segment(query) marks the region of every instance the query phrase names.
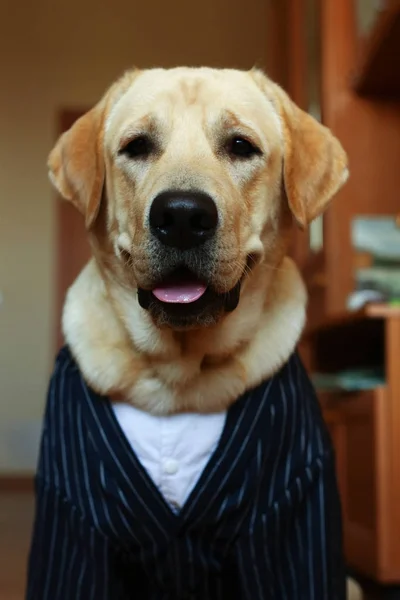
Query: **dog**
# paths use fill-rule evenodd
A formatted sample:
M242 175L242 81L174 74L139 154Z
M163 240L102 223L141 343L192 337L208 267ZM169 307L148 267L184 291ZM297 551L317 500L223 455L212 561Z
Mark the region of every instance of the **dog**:
M298 524L296 552L281 529L297 519L276 520L272 534L268 514L278 514L278 501L269 490L269 510L249 508L262 492L243 484L234 501L236 520L224 529L218 520L229 511L228 491L217 511L213 528L229 547L192 576L190 592L183 590L182 573L194 573L193 558L181 573L181 565L194 551L191 534L172 535L175 550L155 552L139 578L147 589L140 598L294 598L323 600L344 598L345 577L341 560L340 518L331 447L314 397L309 406L304 399L314 394L298 359L293 356L305 323L306 293L300 274L287 254L294 224L302 229L323 212L348 177L347 154L331 132L295 105L286 93L258 69L247 72L201 68L131 70L110 87L98 104L60 137L48 160L50 179L62 197L74 204L84 217L93 256L68 292L63 315L63 329L69 353L67 362L80 377L70 388L97 395L89 410L93 415L106 397L114 404L124 403L156 420L181 415L230 413L252 405L246 394L253 394L254 413L245 426L253 432L260 411L265 409L283 437L290 428L282 407L292 395L300 402L290 409L293 437L298 430L302 468L294 471L297 488L291 488L287 465L280 493L297 508L304 503L321 523L314 522L308 533ZM266 467L251 476L257 481L277 481L281 451L291 465L297 442L288 444L279 436ZM68 594L70 579L49 583L48 568L37 597L38 584L30 583L31 598L80 598L80 588ZM55 414L75 410L72 391L70 404L49 407L48 440L42 443L42 469L55 460L47 448L55 448ZM108 489L105 472L88 461L83 494L95 498L97 489ZM257 563L272 538L288 545L253 572L243 561L248 554ZM225 568L224 558L243 541L259 535L265 524L263 540L237 552L239 563ZM128 591L100 592L92 580L82 598L129 598ZM57 534L40 532L45 527L42 515L35 530L33 548L43 548ZM142 505L135 517L134 531L152 529ZM51 388L50 399L55 397L68 378L69 366L56 369L61 380ZM313 480L321 482L324 499L305 501ZM214 547L206 521L199 535L204 553ZM261 436L254 462L261 469L265 438L275 439L272 431ZM79 438L81 457L86 443L98 448L93 431ZM96 511L89 510L93 528L105 534ZM47 495L51 476L39 474L39 478ZM305 435L313 439L309 451L301 450ZM180 557L164 568L160 566L167 555ZM276 404L265 398L276 384ZM38 570L35 558L31 558L31 581ZM315 553L303 549L313 535ZM295 556L285 577L282 563ZM67 412L59 431L62 436L71 413ZM98 444L103 444L106 436L102 427ZM125 500L123 511L131 510L131 503ZM159 587L153 589L151 571ZM108 440L110 454L117 451ZM88 492L92 476L97 482ZM262 390L256 400L252 390ZM78 552L72 545L67 554Z
M257 71L174 70L132 71L112 86L100 103L61 137L49 159L50 178L62 196L73 203L85 217L94 257L69 292L63 318L64 335L87 381L101 394L122 396L140 408L159 414L194 410L203 412L226 409L244 390L254 386L280 369L293 350L304 327L306 294L296 268L286 256L293 218L303 228L321 213L348 177L347 158L341 146L328 130L295 106L281 89ZM167 291L186 287L201 298L188 303L164 301ZM182 236L176 245L174 235Z

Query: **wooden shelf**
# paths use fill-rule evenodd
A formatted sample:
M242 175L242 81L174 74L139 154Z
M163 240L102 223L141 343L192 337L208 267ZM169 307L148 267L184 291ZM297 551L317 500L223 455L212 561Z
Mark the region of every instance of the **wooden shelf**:
M396 305L397 306L382 303L382 304L377 303L373 303L366 306L364 310L365 315L370 318L383 318L400 317L400 306Z
M314 335L326 330L350 325L357 322L367 319L383 319L395 317L400 317L400 306L391 306L390 304L380 303L372 303L358 311L347 311L326 319L321 323L314 327L306 329L305 334L306 337Z
M396 540L396 534L390 521L389 512L391 497L391 480L388 464L389 448L385 426L388 418L388 390L383 386L372 390L339 394L319 394L324 417L332 438L335 449L338 480L342 501L344 540L344 548L347 561L350 567L367 577L383 582L391 577L390 566L384 563L386 556L380 551L382 544L392 537Z
M337 409L339 400L344 403L356 397L359 401L368 400L377 396L387 394L387 386L384 384L375 387L375 388L355 390L330 390L316 389L318 398L320 403L323 407L326 414L331 416L333 412Z
M354 82L354 87L357 92L363 95L379 96L389 98L400 98L400 0L386 0L386 6L378 15L375 23L371 32L361 44L360 60L355 73Z

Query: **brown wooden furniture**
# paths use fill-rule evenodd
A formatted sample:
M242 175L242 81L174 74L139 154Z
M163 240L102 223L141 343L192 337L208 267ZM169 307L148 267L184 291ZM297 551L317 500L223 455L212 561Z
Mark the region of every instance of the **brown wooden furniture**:
M310 246L308 234L296 231L292 253L303 272L309 291L309 323L314 326L323 323L326 317L346 310L346 300L354 285L354 264L350 233L352 219L357 215L393 215L399 213L400 170L398 164L400 153L400 48L400 0L381 0L382 7L370 32L365 37L358 32L355 0L267 0L269 30L272 35L267 37L269 61L266 68L288 91L299 105L308 111L318 101L322 120L340 139L348 154L350 165L350 180L334 200L323 220L324 242L322 247L315 252ZM313 52L310 56L310 39L314 39Z
M395 99L400 97L400 0L386 0L381 11L379 11L371 32L361 43L359 63L354 75L354 86L357 92L361 94L379 97L391 97Z
M355 570L378 582L400 584L400 310L375 305L355 315L346 314L347 298L354 288L354 271L366 259L353 250L351 242L351 221L357 215L398 215L400 207L400 0L382 0L369 31L359 32L356 0L266 0L268 8L269 71L305 110L311 110L317 99L322 120L340 139L350 158L350 180L333 202L323 220L323 245L316 250L312 248L307 234L296 232L292 252L303 273L309 292L309 314L307 332L301 344L302 355L310 369L330 372L355 366L385 365L386 383L382 388L351 394L320 394L321 404L337 450L339 478L344 510L344 529L347 560ZM359 11L369 3L358 0ZM312 49L318 56L310 56L310 39L314 45Z
M326 321L324 325L309 331L303 341L303 346L307 346L309 365L314 371L335 372L347 368L352 368L385 365L386 384L375 389L348 393L326 392L319 394L324 415L332 436L337 456L337 470L343 508L345 547L346 557L349 565L361 574L381 583L400 583L400 577L400 340L400 308L373 305L358 313L339 315Z

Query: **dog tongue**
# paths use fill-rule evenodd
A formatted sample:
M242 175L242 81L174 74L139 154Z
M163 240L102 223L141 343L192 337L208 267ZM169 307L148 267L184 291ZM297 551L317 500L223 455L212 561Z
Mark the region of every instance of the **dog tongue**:
M189 282L187 283L166 285L162 287L155 288L153 291L155 297L162 302L169 303L175 303L186 304L194 302L203 296L206 291L206 286L199 282Z

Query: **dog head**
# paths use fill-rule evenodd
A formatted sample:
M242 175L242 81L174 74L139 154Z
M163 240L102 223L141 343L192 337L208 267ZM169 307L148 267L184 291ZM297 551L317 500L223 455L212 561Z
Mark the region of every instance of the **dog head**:
M62 196L74 203L84 216L96 258L106 277L116 280L132 293L132 300L148 310L157 325L180 330L214 324L238 305L242 289L250 277L260 277L263 269L277 267L285 252L287 234L292 217L303 228L322 211L347 178L347 158L340 144L329 131L296 106L283 91L258 71L244 71L178 68L170 70L132 71L112 86L100 102L59 139L49 158L50 177Z

